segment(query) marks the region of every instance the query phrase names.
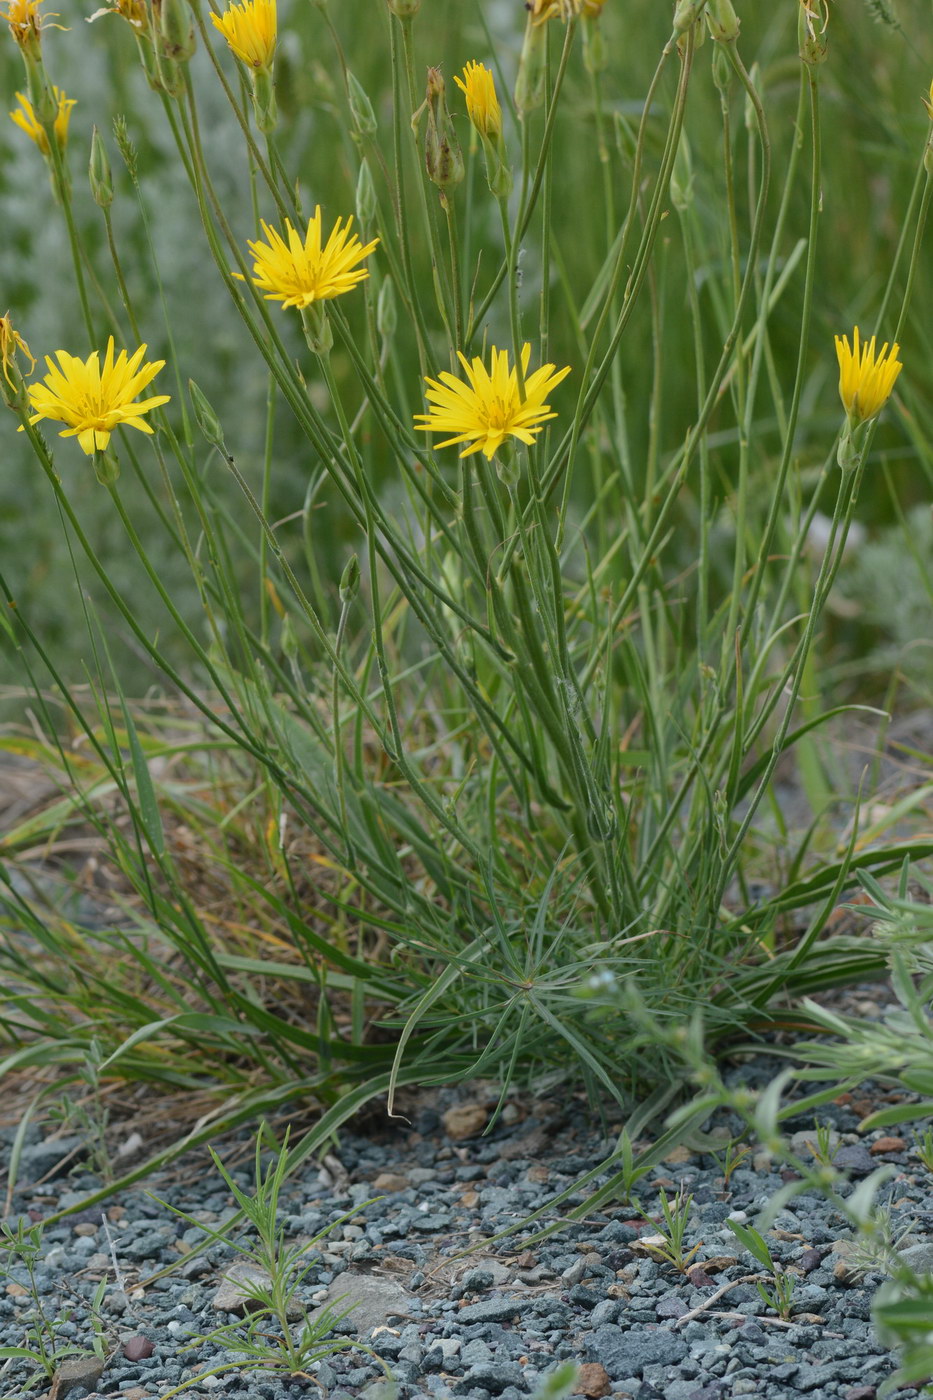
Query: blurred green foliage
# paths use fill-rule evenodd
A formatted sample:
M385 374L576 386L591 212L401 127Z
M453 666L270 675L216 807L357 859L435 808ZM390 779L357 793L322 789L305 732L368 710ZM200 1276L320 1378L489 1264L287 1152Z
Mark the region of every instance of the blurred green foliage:
M127 23L107 13L86 24L93 1L59 0L63 29L45 30L45 57L53 80L77 99L68 147L78 222L104 286L111 287L101 215L91 200L85 173L93 125L106 136L117 185L113 215L121 257L150 350L170 361L163 376L179 407L183 383L194 376L222 416L228 444L252 482L259 481L265 424L267 375L213 274L194 205L158 95L147 88ZM905 222L928 122L923 103L933 71L927 0L900 0L896 7L853 0L832 10L828 60L822 70L825 162L813 342L797 449L803 487L839 421L832 333L872 324ZM549 214L556 265L576 288L588 286L602 263L609 235L603 205L604 163L620 210L628 203L631 139L658 54L669 33L669 6L661 0L610 0L604 12L606 149L599 150L592 86L578 51L571 60L565 101L576 120L557 124L556 193ZM39 358L60 348L87 353L64 232L38 152L10 122L0 122L0 299ZM352 211L359 156L348 134L341 62L319 9L300 0L282 0L277 77L285 167L297 174L307 206L319 201L331 217ZM82 675L78 592L54 503L6 417L0 459L0 558L21 609L71 680ZM662 456L678 448L695 412L692 330L685 309L683 250L674 230L657 249L650 295L661 313L654 337L649 299L643 300L623 343L620 362L636 481L653 430ZM905 368L898 390L909 415L884 423L875 446L904 511L928 495L932 348L923 313L933 293L928 264L921 264L902 352ZM415 30L419 57L451 77L471 57L492 63L506 91L514 79L525 15L521 0L425 0ZM775 156L771 200L776 208L796 127L799 76L795 0L766 5L744 0L739 47L747 66L757 62ZM715 299L716 269L726 252L722 119L706 43L697 54L686 122L710 278L698 271L700 294ZM321 576L335 584L356 535L331 492L306 500L313 465L294 427L282 412L276 424L272 519L286 519L306 507ZM165 616L123 543L121 529L85 461L66 444L56 457L93 542L152 633L165 634ZM221 197L246 241L260 214L235 125L206 55L199 51L193 65L208 153ZM391 165L389 31L384 0L339 0L329 11L347 61L373 101L387 164ZM489 240L463 258L482 288L501 256L496 217L478 163L456 198L473 206L472 224ZM790 381L796 357L800 279L792 284L774 322L768 373ZM198 620L200 611L188 570L165 539L148 545L183 612ZM581 351L559 285L553 289L551 358L579 364ZM897 522L881 472L867 478L858 512L870 531ZM804 160L792 199L783 259L807 230L808 174ZM0 76L9 109L23 84L19 54L4 32L0 36ZM111 125L122 116L138 157L139 197L116 151ZM156 680L130 646L115 653L129 689L140 693ZM734 429L726 412L720 439L718 512L730 491ZM731 94L730 113L736 163L747 160L750 143L740 96ZM249 527L219 462L205 459L204 478ZM779 446L778 424L762 426L755 470L767 478ZM533 309L540 276L531 241L521 264L523 301ZM396 385L400 408L420 407L418 364L412 352L410 380ZM654 363L663 364L666 417L652 423ZM395 489L378 441L371 442L369 465L387 491ZM22 683L22 661L7 651L0 656L0 683ZM501 293L487 316L491 340L502 334L507 310ZM656 134L662 140L674 73L661 85ZM709 353L726 313L712 303ZM143 485L126 480L126 502L143 504ZM297 358L304 354L296 324L284 328ZM160 287L147 248L147 224L159 265ZM580 473L576 485L584 506L591 483ZM380 198L389 209L388 183L376 172ZM507 139L517 156L517 128L510 122ZM531 137L540 134L543 113L533 114ZM469 124L460 116L463 145L469 147Z

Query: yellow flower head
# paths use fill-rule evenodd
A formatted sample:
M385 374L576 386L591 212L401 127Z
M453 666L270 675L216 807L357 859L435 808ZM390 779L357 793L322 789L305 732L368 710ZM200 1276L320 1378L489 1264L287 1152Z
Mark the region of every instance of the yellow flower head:
M43 21L39 13L40 0L5 0L6 8L1 14L8 24L12 36L21 49L38 51L40 44L40 33Z
M8 312L0 318L0 364L5 381L11 388L15 387L14 381L11 376L11 368L15 366L16 356L18 349L22 351L31 363L33 369L36 362L30 351L28 346L12 325Z
M321 209L317 206L303 241L289 220L285 221L286 240L263 220L261 226L267 242L248 241L254 260L252 283L264 291L266 299L280 301L284 307L306 308L315 302L334 298L351 290L369 275L367 269L356 266L378 246L379 238L363 245L355 234L351 235L352 217L344 223L338 219L326 243L322 246Z
M885 343L880 352L876 352L876 339L873 335L868 344L860 343L859 330L855 326L853 334L853 348L849 346L848 337L835 336L835 346L840 369L839 392L850 423L854 425L868 421L881 411L889 397L902 366L898 359L899 345Z
M529 11L532 24L538 26L553 18L561 18L564 22L582 15L590 18L599 16L607 0L526 0L525 8Z
M240 4L232 3L222 16L211 14L212 23L223 35L232 52L245 64L257 70L270 68L274 59L277 36L277 21L276 0L244 0Z
M10 113L11 120L35 142L44 155L49 155L49 144L46 132L37 119L32 105L24 94L17 92L16 97L21 109ZM58 87L53 87L52 92L57 104L57 113L54 123L54 133L60 151L66 146L71 110L76 104L74 99L69 99Z
M420 431L452 433L451 437L438 444L440 448L464 442L471 444L460 454L462 458L480 450L491 459L507 437L512 436L529 445L546 421L556 416L544 399L570 373L570 366L556 372L554 364L545 364L529 376L530 345L525 343L521 356L524 378L524 398L521 394L515 366L510 367L508 351L492 347L489 371L478 356L471 361L457 352L468 382L442 371L437 379L426 378L429 413L415 416L415 428Z
M124 349L114 360L114 340L110 336L102 368L97 350L84 361L61 350L56 353L58 365L46 356L48 371L43 382L28 386L28 393L33 413L29 421L34 424L45 418L69 425L60 433L61 437L75 436L86 455L105 451L114 429L121 423L150 434L154 431L141 416L169 401L169 396L155 396L136 402L136 397L165 365L163 360L143 364L147 348L144 343L129 359Z
M140 34L149 27L149 18L145 0L113 0L112 4L100 8L87 18L87 22L92 22L100 17L111 13L120 15Z
M502 130L502 115L491 70L472 60L463 69L463 79L455 75L454 81L465 94L469 119L480 135L494 141L498 140Z

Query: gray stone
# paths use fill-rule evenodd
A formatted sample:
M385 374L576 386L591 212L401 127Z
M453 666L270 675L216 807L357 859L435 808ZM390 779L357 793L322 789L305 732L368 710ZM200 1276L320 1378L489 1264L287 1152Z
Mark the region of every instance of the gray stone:
M933 1273L933 1244L921 1243L900 1251L900 1259L917 1274L926 1274Z
M877 1163L863 1143L847 1144L840 1148L833 1158L833 1166L854 1176L867 1176L875 1169Z
M586 1360L601 1362L612 1379L643 1373L645 1367L657 1365L674 1365L687 1355L687 1344L681 1336L666 1330L642 1330L625 1332L618 1325L608 1324L595 1330L586 1342Z
M318 1321L324 1309L328 1307L339 1314L348 1313L334 1327L343 1335L362 1338L374 1328L386 1325L391 1319L409 1315L413 1310L414 1301L399 1283L390 1278L376 1275L362 1275L348 1269L329 1284L319 1307L309 1312L311 1322ZM384 1340L381 1334L377 1342Z
M458 1322L465 1325L477 1323L498 1322L510 1320L518 1316L526 1305L526 1301L522 1299L508 1299L499 1297L470 1305L460 1310L457 1316Z
M63 1400L69 1393L80 1388L89 1392L96 1390L97 1384L105 1368L105 1361L92 1355L66 1360L56 1369L54 1382L55 1392L58 1400Z
M524 1390L524 1377L522 1367L516 1363L492 1361L488 1363L472 1367L466 1374L453 1388L453 1394L465 1394L477 1387L483 1388L491 1394L499 1395L509 1386L521 1386Z

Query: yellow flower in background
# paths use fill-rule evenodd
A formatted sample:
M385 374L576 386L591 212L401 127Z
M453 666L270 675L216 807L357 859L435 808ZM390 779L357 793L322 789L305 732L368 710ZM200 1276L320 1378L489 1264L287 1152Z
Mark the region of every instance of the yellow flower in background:
M502 113L496 92L493 74L490 69L472 59L463 69L463 79L455 75L454 81L465 94L469 119L480 135L494 141L498 139L502 131Z
M0 318L0 362L4 379L10 387L14 387L14 381L11 375L11 368L15 367L17 350L22 351L30 361L33 369L36 362L28 346L13 326L8 313Z
M351 290L369 275L368 270L357 266L379 243L378 237L364 246L355 234L351 235L352 217L344 223L338 219L326 243L322 246L321 208L317 206L303 240L287 218L285 222L286 240L263 220L261 226L267 242L249 241L249 247L254 259L253 283L265 293L266 299L280 301L284 307L305 308L316 302L337 297Z
M868 421L881 411L889 397L902 366L898 359L899 345L895 342L890 348L887 342L877 352L875 335L868 343L860 342L859 331L855 326L853 334L853 345L850 349L848 336L835 336L835 345L840 371L839 390L850 424L855 425Z
M245 64L257 70L270 68L274 59L277 36L277 19L276 0L243 0L243 4L231 4L223 15L210 14L211 21L223 35L232 52Z
M586 17L598 17L607 0L526 0L526 8L530 13L532 25L540 25L553 18L561 18L564 22L582 15Z
M458 351L458 356L467 377L467 383L448 372L441 372L438 379L426 378L429 413L415 416L415 428L420 431L452 433L450 437L437 445L441 448L465 442L470 444L460 455L464 457L480 450L490 459L510 435L529 445L545 422L557 416L544 399L570 373L570 366L556 372L554 364L546 364L525 378L522 398L515 366L509 366L509 352L492 347L489 371L478 356L470 362ZM525 343L521 357L523 374L527 373L531 346Z
M49 155L49 144L46 132L36 117L31 103L24 94L17 92L15 96L20 105L21 110L9 113L11 120L35 142L44 155ZM57 105L57 114L54 121L54 131L59 149L63 150L66 145L71 111L76 104L75 99L69 99L58 87L53 87L52 92Z
M149 434L154 431L141 416L169 401L169 396L155 396L136 402L136 397L165 365L163 360L143 364L147 348L143 343L129 359L124 349L114 360L114 339L110 336L102 368L97 350L84 361L61 350L56 353L58 365L46 356L48 371L43 382L28 386L28 395L33 413L29 421L34 424L45 418L69 425L58 435L62 437L76 436L83 451L88 455L106 450L112 432L120 423Z
M43 21L39 11L41 0L5 0L6 8L0 12L8 24L12 36L21 49L38 51L40 44L40 33Z

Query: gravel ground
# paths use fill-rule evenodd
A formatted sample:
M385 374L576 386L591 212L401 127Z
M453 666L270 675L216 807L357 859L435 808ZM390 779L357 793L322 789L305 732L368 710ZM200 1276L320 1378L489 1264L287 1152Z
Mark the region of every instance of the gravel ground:
M660 1186L670 1193L682 1184L694 1195L686 1244L699 1246L688 1273L679 1272L647 1255L640 1239L658 1230L626 1204L612 1205L540 1243L525 1243L521 1230L495 1247L483 1242L541 1205L603 1160L613 1139L576 1103L512 1102L491 1134L481 1136L490 1106L477 1088L441 1095L407 1127L390 1124L364 1137L343 1133L333 1154L284 1186L280 1214L288 1240L298 1241L353 1211L325 1240L300 1294L311 1307L344 1294L359 1305L343 1327L385 1361L398 1384L399 1400L522 1400L556 1363L570 1358L581 1366L577 1395L632 1400L717 1400L746 1395L871 1400L896 1363L874 1336L869 1310L879 1276L854 1274L846 1256L846 1225L816 1193L799 1197L778 1218L768 1239L774 1257L798 1274L790 1322L782 1322L763 1304L751 1276L758 1267L725 1225L728 1215L750 1222L787 1179L762 1154L749 1156L732 1174L727 1189L713 1157L680 1150L637 1185L644 1209L655 1213ZM234 1319L244 1303L223 1276L238 1256L222 1246L185 1258L203 1236L148 1195L147 1190L214 1227L233 1213L233 1198L204 1155L113 1199L105 1210L79 1212L45 1231L38 1277L49 1307L70 1310L61 1339L84 1344L90 1337L87 1301L106 1279L102 1310L112 1355L99 1376L77 1364L51 1391L51 1400L109 1396L149 1400L237 1356L212 1342L183 1350L190 1339ZM855 1183L882 1162L894 1163L898 1172L888 1191L895 1218L915 1221L911 1263L932 1259L933 1184L907 1141L887 1134L858 1135L860 1119L878 1104L855 1096L830 1106L822 1115L838 1135L836 1161ZM271 1400L324 1395L335 1400L360 1396L384 1373L369 1354L348 1348L315 1365L308 1379L238 1369L194 1381L190 1397L248 1396ZM74 1160L57 1175L56 1164L70 1145L35 1132L24 1154L11 1224L79 1204L99 1180ZM22 1346L30 1305L21 1268L0 1278L0 1345ZM0 1400L25 1395L30 1372L0 1362ZM774 1072L774 1063L752 1063L734 1072L742 1080L761 1083ZM245 1141L233 1179L249 1190L253 1166ZM799 1150L814 1131L809 1119L788 1125ZM221 1145L225 1161L237 1154L232 1141ZM176 1272L146 1283L171 1263ZM28 1394L47 1392L44 1378Z

